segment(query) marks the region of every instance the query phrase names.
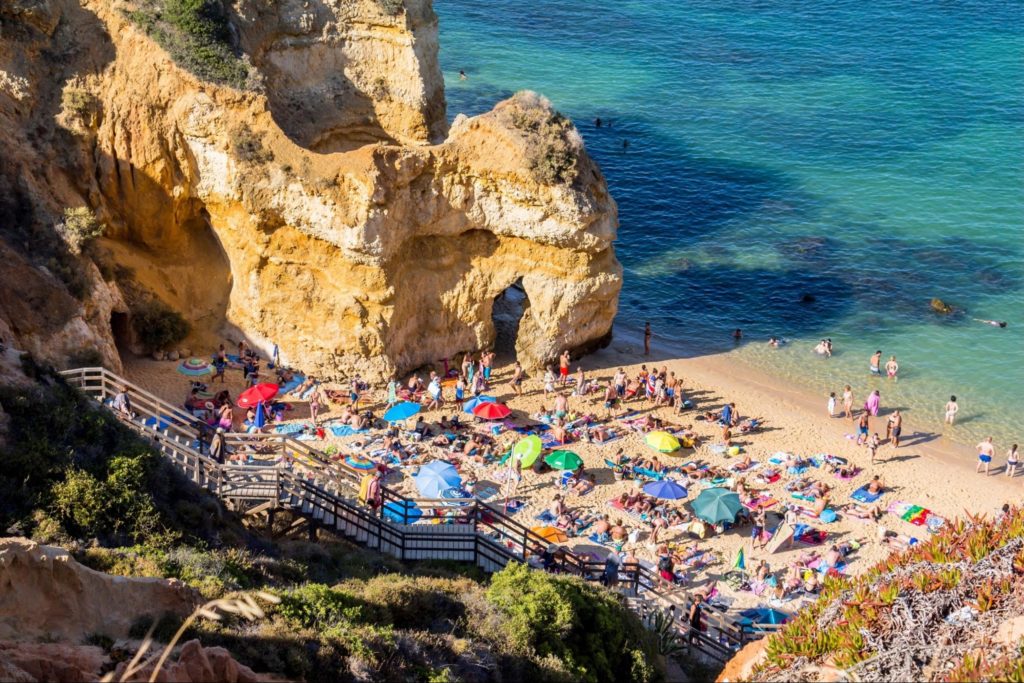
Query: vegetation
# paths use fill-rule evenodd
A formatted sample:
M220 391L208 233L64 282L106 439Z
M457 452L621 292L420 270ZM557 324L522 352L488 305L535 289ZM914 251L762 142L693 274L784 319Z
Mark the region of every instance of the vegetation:
M756 680L792 680L800 669L827 661L845 670L857 680L925 680L934 675L946 680L1024 680L1024 644L1000 643L994 636L1005 620L1024 613L1024 508L1011 510L998 524L978 517L952 524L934 537L888 559L855 579L840 577L827 580L819 600L766 642L767 661L754 672Z
M183 340L190 333L190 325L181 315L157 299L150 298L132 307L132 325L137 338L147 353L168 348Z
M249 64L233 50L227 14L219 0L136 0L137 9L128 13L128 17L164 48L178 65L204 80L227 85L239 89L246 89L251 84Z
M664 678L655 638L612 594L575 579L547 575L515 564L494 577L489 586L442 563L410 566L343 542L265 541L247 531L214 501L185 481L143 440L56 377L43 374L46 387L0 389L0 405L12 419L0 457L0 523L6 529L70 547L81 562L97 570L124 576L174 577L198 589L209 603L189 619L160 618L152 636L160 643L197 637L207 646L222 645L253 669L307 681L364 680L450 681L492 679L554 681L655 681ZM266 592L276 596L276 605L261 604L256 620L242 606ZM140 620L131 631L142 638L153 623ZM98 632L89 641L110 648L113 640ZM219 620L207 618L210 611L219 612Z
M272 152L264 147L261 140L243 125L238 127L231 131L231 140L232 146L237 156L243 160L255 163L267 163L273 160L274 156Z
M79 124L88 127L92 126L100 110L100 103L97 97L86 90L69 86L62 91L62 109Z
M405 10L404 0L377 0L378 4L385 13L390 16L396 16Z
M577 162L583 147L582 140L570 119L553 109L548 100L530 91L520 91L514 95L510 102L501 110L510 124L523 133L527 143L527 162L536 181L549 185L573 183L578 174Z
M58 232L67 244L69 251L75 255L81 254L83 248L89 241L103 235L105 231L105 226L98 219L93 211L87 207L65 208L63 215L63 220L58 226Z

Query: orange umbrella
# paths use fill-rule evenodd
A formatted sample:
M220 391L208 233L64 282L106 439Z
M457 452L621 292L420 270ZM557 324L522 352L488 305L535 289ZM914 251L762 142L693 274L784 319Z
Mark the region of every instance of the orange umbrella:
M532 532L550 543L565 543L569 538L564 531L556 527L548 526L541 527L535 527L531 529Z

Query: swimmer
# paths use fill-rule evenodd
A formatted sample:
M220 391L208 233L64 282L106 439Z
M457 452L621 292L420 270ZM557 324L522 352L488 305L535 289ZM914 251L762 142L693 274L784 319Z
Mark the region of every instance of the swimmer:
M959 406L955 395L953 395L947 403L945 407L945 423L952 425L959 410Z
M467 80L468 77L464 70L460 69L459 74L459 79L462 80Z
M988 320L973 318L973 320L1001 328L1007 327L1008 323L1005 321Z
M885 369L886 369L887 377L894 380L898 380L897 375L899 369L899 365L896 360L896 356L892 355L886 364Z
M740 328L736 328L732 334L733 339L737 341L738 341L742 339L742 331Z
M601 128L602 126L602 121L600 117L596 117L594 121L594 124L596 128Z
M815 353L829 357L831 356L831 352L830 345L823 338L816 346L814 349Z
M622 148L624 151L629 149L629 143L628 139L623 139L622 144Z
M882 354L882 350L877 350L871 357L869 363L869 369L871 374L876 375L880 375L880 361Z
M774 348L778 348L780 344L780 341L775 337L771 337L768 342L768 345Z

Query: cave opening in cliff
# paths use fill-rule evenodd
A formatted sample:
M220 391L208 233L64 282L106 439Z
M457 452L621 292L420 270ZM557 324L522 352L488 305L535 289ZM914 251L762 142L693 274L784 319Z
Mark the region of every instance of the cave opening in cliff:
M514 357L520 325L524 314L529 304L528 298L522 283L522 278L519 278L502 292L494 299L492 318L495 330L495 337L494 350L500 356Z
M110 317L110 325L112 336L119 354L123 356L128 352L131 342L131 336L129 315L124 312L112 311Z

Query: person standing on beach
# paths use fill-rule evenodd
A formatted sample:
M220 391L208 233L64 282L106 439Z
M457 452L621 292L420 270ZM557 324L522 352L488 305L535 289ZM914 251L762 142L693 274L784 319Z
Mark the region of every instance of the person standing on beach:
M888 419L887 426L887 440L890 440L894 448L898 448L902 429L902 416L899 410L895 409Z
M555 376L552 368L549 364L546 369L544 377L544 395L546 396L555 391Z
M494 351L486 351L482 354L481 359L482 373L485 380L489 381L491 376L492 367L495 356Z
M517 396L522 396L522 384L524 372L520 362L517 360L514 365L513 374L511 380L511 385L514 391Z
M862 445L867 440L869 431L869 414L865 411L861 416L858 423L858 433L856 442L858 446Z
M563 386L567 383L568 379L569 371L570 356L568 350L564 350L559 359L559 384Z
M1013 444L1007 453L1007 457L1006 476L1013 477L1019 464L1018 444Z
M894 355L890 357L890 358L885 367L888 378L898 382L897 374L899 369L899 365L896 360L896 356Z
M945 407L945 423L952 425L959 410L956 397L954 394L947 403Z
M880 375L880 361L882 354L882 350L877 350L871 357L869 363L869 369L871 374L876 375Z
M650 322L645 322L644 339L644 355L650 355L650 344L652 333Z
M870 394L864 405L864 410L872 416L878 416L880 408L880 392L876 389Z
M995 448L993 442L993 437L989 436L977 445L978 455L978 463L976 467L976 472L980 472L984 465L985 475L988 476L991 462L994 455Z
M876 461L877 452L880 445L879 433L875 432L868 441L867 445L870 455L871 464L874 465Z
M614 387L617 398L621 399L625 397L626 379L626 374L623 368L620 367L614 375L613 382Z
M844 416L852 420L854 419L853 412L853 404L854 400L851 386L846 384L843 393Z
M828 411L830 418L835 417L836 400L836 396L835 392L831 392L829 396L828 403Z

